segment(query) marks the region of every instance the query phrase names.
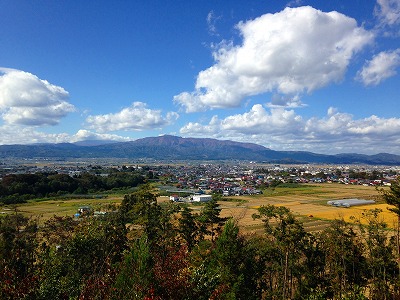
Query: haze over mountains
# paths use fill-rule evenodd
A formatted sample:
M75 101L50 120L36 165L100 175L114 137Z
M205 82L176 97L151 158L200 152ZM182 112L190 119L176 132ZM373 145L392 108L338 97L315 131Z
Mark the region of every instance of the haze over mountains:
M164 136L144 138L128 142L112 143L105 141L91 141L75 143L20 145L0 145L0 158L97 158L118 158L141 159L170 160L244 160L277 163L321 163L344 164L361 164L400 165L400 155L381 153L374 155L367 155L351 153L331 155L300 151L275 151L260 145L249 143L245 143L207 138L184 138L175 136L165 135Z

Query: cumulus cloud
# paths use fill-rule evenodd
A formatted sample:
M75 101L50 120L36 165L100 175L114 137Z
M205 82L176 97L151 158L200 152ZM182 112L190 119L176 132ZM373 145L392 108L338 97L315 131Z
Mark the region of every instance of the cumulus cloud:
M114 114L109 114L90 116L86 117L86 122L88 123L90 128L102 133L106 132L123 130L121 131L141 131L143 130L160 128L173 123L180 116L174 112L169 112L164 116L162 115L161 110L155 110L149 109L145 103L141 102L134 102L131 106L123 109L119 112Z
M397 74L396 69L400 64L400 48L393 51L387 51L381 52L373 57L371 60L366 62L361 71L358 72L356 79L357 79L367 86L373 85L377 85L386 79L393 76Z
M32 127L28 127L19 125L11 125L8 124L0 126L0 144L4 145L17 144L24 144L47 143L71 143L80 141L91 140L103 140L120 142L121 141L129 141L133 139L126 137L124 137L112 134L102 134L91 132L87 130L80 130L76 133L71 135L67 133L47 133L36 130Z
M70 137L67 133L59 133L53 134L41 132L34 129L34 127L29 127L18 125L14 125L6 124L1 126L0 127L0 144L4 145L13 144L23 144L46 143L57 143L68 142Z
M220 137L216 134L220 132L221 132L221 122L218 117L216 115L211 118L209 124L205 125L195 122L190 122L184 126L180 129L180 133L189 135L198 136L207 136Z
M379 19L380 20L382 25L386 25L391 26L395 25L400 24L400 0L377 0L377 4L375 8L375 14Z
M75 111L75 107L68 102L69 93L61 87L51 84L47 81L41 79L30 73L14 69L0 68L0 109L4 121L9 124L15 124L35 126L50 125L55 125L59 123L60 119L64 117L69 113Z
M246 97L267 92L275 92L281 94L294 95L319 89L331 83L341 81L353 56L374 40L374 34L358 26L356 20L334 11L327 13L308 7L286 8L277 14L266 14L256 19L238 23L236 27L242 36L243 41L242 45L235 45L231 42L222 41L213 51L214 65L198 74L194 92L184 92L174 97L174 102L181 106L188 112L204 111L205 109L238 107Z
M102 140L120 142L133 140L131 138L127 137L123 137L118 135L112 134L102 134L82 129L75 134L69 138L69 142L87 141L92 140Z
M271 148L275 150L303 150L324 153L338 153L347 152L376 153L384 151L392 153L400 152L400 118L380 118L374 115L366 118L356 119L351 114L338 112L335 108L329 108L325 117L304 119L291 110L281 108L268 110L257 103L248 112L220 119L215 115L208 124L204 124L192 122L187 124L181 128L180 133L189 136L222 138L240 141L257 143Z
M282 132L280 133L296 132L302 121L301 117L295 114L294 110L286 110L282 108L276 109L271 109L269 114L261 104L255 104L248 113L239 114L225 118L221 123L223 130L231 130L238 131L241 133L255 134L266 133L273 133L277 131Z

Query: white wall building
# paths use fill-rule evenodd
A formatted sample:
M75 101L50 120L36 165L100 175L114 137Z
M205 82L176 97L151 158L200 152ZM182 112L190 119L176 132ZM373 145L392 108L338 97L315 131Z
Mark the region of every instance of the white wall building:
M193 195L192 201L195 202L207 202L212 200L212 196L210 195Z

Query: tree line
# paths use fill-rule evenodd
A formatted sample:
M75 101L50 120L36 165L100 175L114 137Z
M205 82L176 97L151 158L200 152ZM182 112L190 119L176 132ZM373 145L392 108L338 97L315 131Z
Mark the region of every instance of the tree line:
M121 172L114 170L105 176L101 176L87 172L73 176L69 176L68 174L48 173L22 174L9 174L4 176L0 182L0 204L11 204L22 203L29 199L56 196L67 194L79 194L96 193L121 188L134 187L144 182L144 176L138 173L126 172Z
M174 203L158 203L156 194L149 185L144 185L135 192L125 196L118 210L114 209L103 217L88 217L77 221L69 217L54 217L38 227L38 220L29 219L17 214L0 217L0 299L7 299L233 299L345 299L349 300L372 299L400 299L399 248L397 233L389 230L379 216L380 210L365 211L361 219L351 224L337 219L321 232L306 232L303 225L288 208L269 205L260 207L254 217L263 221L265 232L261 235L242 235L234 219L221 218L218 194L196 212L186 205L178 205ZM400 214L400 184L396 183L389 192L383 192L383 196L397 209L396 213Z

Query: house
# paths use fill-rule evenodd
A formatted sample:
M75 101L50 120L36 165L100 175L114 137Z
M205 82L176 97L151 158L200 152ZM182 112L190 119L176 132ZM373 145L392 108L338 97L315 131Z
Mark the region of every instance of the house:
M175 194L174 195L170 195L169 199L171 199L169 200L175 202L179 201L179 196Z
M92 214L93 210L90 206L81 206L80 208L79 206L77 213L73 216L78 217L88 216Z

